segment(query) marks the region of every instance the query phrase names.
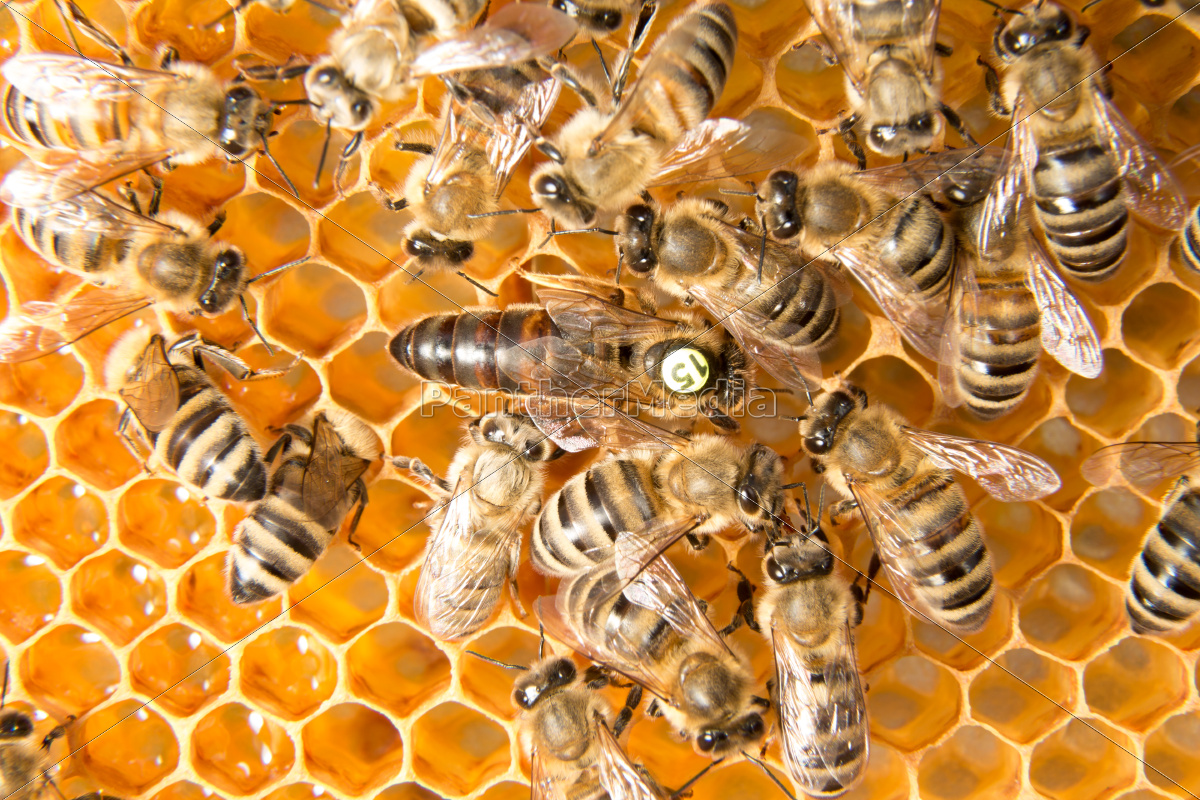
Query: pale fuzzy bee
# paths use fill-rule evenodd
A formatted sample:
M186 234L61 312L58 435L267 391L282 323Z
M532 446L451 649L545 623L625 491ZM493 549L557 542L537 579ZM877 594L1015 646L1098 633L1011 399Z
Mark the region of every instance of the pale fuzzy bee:
M338 408L317 412L310 427L290 424L265 457L265 464L274 464L265 496L255 504L235 530L228 560L230 596L238 604L256 603L278 595L304 575L329 546L351 509L357 505L357 510L349 525L350 543L369 498L362 476L379 454L379 446L373 433L363 422Z
M4 709L10 678L10 664L5 662L3 690L0 694L0 795L7 800L35 800L43 795L46 786L52 786L57 791L50 773L53 764L50 754L50 748L54 741L66 735L68 725L76 719L73 715L68 717L64 724L57 725L41 738L34 734L34 718L29 714L12 708Z

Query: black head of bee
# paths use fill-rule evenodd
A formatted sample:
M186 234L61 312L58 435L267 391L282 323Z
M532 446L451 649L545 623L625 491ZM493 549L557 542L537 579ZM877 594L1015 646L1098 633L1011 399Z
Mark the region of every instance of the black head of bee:
M628 208L617 223L620 234L618 240L625 263L634 274L646 275L653 271L658 263L653 244L652 235L655 223L655 212L649 205L637 204Z
M273 122L273 109L254 90L242 83L233 86L226 92L217 134L217 140L222 149L231 157L241 158L261 144L263 138L271 129Z
M572 183L560 169L550 169L535 176L531 184L535 202L541 207L548 209L552 215L557 215L579 225L589 225L594 221L597 211L596 206L587 200L584 192Z
M871 147L877 151L887 153L923 149L919 144L926 142L936 133L936 120L931 112L921 112L898 124L878 124L871 127L868 136ZM906 142L913 142L913 146L909 146Z
M862 390L848 385L845 390L834 391L817 400L813 407L805 414L805 419L802 424L803 444L806 451L813 455L823 455L831 449L840 424L844 418L857 408L866 408L866 397Z
M768 233L775 238L784 239L792 238L801 232L801 224L797 208L798 176L793 172L781 170L771 174L762 188L759 203L759 210Z
M757 529L767 525L773 525L781 512L783 503L782 480L783 468L781 460L777 453L762 444L756 444L749 450L745 471L736 487L739 509L746 518L744 522L751 527Z
M753 711L723 727L704 729L697 734L695 742L697 748L702 752L717 757L741 748L747 743L757 741L766 729L761 715Z
M615 9L582 9L575 3L570 0L552 0L551 7L568 14L576 19L580 26L596 32L609 32L617 30L622 24L623 17L620 11Z
M514 689L514 701L519 708L526 710L533 708L544 695L554 690L568 686L575 680L577 673L574 663L567 658L554 660L544 667L531 674L527 680L519 680Z
M473 243L466 241L439 238L424 230L418 230L409 235L405 242L405 252L422 263L435 261L456 267L471 259L474 253Z
M220 251L214 261L211 281L199 297L199 305L204 314L213 315L224 312L244 290L246 283L244 279L245 259L241 252L233 248L225 248Z
M329 122L335 127L350 131L360 131L366 128L376 112L372 101L363 91L353 84L341 69L330 62L311 69L305 75L304 82L309 101L316 110L318 118L323 122Z
M33 734L33 721L29 715L19 711L10 710L0 712L0 741L6 740L25 739Z
M1033 13L1016 17L1007 25L997 31L994 40L994 46L998 56L1007 59L1023 56L1036 46L1051 42L1071 41L1076 36L1076 27L1072 19L1065 10L1053 3L1046 3Z

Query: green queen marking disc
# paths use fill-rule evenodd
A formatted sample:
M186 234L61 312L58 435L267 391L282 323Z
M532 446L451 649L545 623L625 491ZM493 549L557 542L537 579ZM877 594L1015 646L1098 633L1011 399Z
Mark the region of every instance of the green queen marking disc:
M702 352L691 348L682 348L673 352L663 360L662 373L666 384L673 392L692 393L700 391L707 383L711 370L708 360Z

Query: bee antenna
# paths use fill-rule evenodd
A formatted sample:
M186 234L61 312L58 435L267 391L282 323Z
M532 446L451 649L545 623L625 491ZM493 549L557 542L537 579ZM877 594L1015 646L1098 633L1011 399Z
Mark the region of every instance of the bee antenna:
M306 262L309 260L309 256L306 256L273 268L257 275L247 280L247 284L254 283Z
M570 234L591 233L599 233L607 235L616 236L620 234L616 231L610 230L599 227L567 230L554 230L552 221L552 230L548 234L539 247L543 247L549 242L551 237Z
M811 528L811 521L812 519L810 502L806 484L802 483L800 488L804 502L805 518L806 527Z
M493 297L499 297L499 294L493 291L489 288L478 281L472 278L463 271L459 270L455 274L461 277L480 290Z
M796 489L806 486L804 482L796 482L795 483L785 484L780 488L785 491Z
M268 136L264 133L262 136L263 151L266 156L279 172L282 178L293 195L299 200L300 196L294 184L281 165L270 151L268 143Z
M759 285L762 285L762 280L764 267L765 253L767 242L767 233L765 223L765 218L760 215L760 224L762 228L762 238L759 255L757 271L757 280Z
M790 421L797 422L801 422L806 420L806 415L801 415L799 416L783 416L779 418L781 418Z
M332 130L332 118L327 122L326 131L320 157L314 177L312 185L314 189L318 188L320 177L326 161L331 140Z
M999 4L993 0L981 0L979 1L995 9L997 13L1009 13L1024 16L1024 12L1017 9L1007 7ZM1101 0L1092 0L1083 7L1083 10L1085 10Z
M790 800L796 800L796 797L784 785L767 766L764 762L744 751L741 752L743 756L758 766L784 794Z
M485 656L475 651L467 650L468 654L484 661L501 667L507 669L523 671L527 671L529 667L515 665Z
M545 641L545 633L543 624L539 620L539 635L540 639L539 644L539 660L544 659Z
M623 249L619 249L619 255L614 280L614 284L619 286L624 258L624 253Z
M4 670L3 687L0 691L0 708L3 708L5 704L10 682L10 660L6 660Z
M471 214L467 215L467 219L478 219L490 217L518 214L529 214L536 213L542 209L537 208L530 209L515 209L501 210L479 214Z
M731 190L722 188L718 189L719 193L725 195L757 197L757 191L747 191Z

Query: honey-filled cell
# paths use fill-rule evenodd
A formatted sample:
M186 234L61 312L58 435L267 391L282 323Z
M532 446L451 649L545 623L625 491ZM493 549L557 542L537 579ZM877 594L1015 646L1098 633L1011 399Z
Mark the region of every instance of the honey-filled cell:
M165 45L175 48L182 60L211 63L220 59L233 47L234 39L231 27L212 25L230 10L225 0L152 0L140 8L133 21L139 41L149 50L153 51Z
M304 719L332 696L337 680L337 663L332 653L316 638L302 629L287 627L269 631L259 635L245 647L240 663L241 688L245 696L272 712L286 719Z
M329 395L339 406L372 422L381 423L389 421L404 407L411 390L418 385L418 379L400 368L387 352L389 337L379 332L370 332L354 341L334 357L328 364Z
M235 605L229 595L225 554L218 554L192 564L178 582L176 603L180 612L186 619L199 625L222 641L230 644L243 639L267 621L276 618L281 612L281 601L277 597L257 605Z
M352 339L367 317L366 301L360 288L340 272L326 265L310 262L292 268L276 279L267 296L265 328L268 333L294 350L318 357ZM322 299L315 307L311 301L311 292L317 292Z
M167 614L167 599L165 582L145 564L117 550L111 550L79 565L71 579L72 608L77 613L119 646L128 644Z
M192 734L192 762L203 779L222 790L239 795L254 793L288 773L295 758L293 743L284 729L258 712L236 702L215 709L200 720Z
M13 532L17 541L46 555L61 569L69 568L83 558L97 551L108 538L108 517L102 501L82 485L63 477L52 477L37 486L22 498L13 511Z
M0 402L29 414L40 417L48 417L56 415L69 406L82 389L84 382L84 372L79 362L68 350L61 350L36 360L11 364L0 364Z
M447 793L461 794L497 775L504 773L510 763L509 738L502 727L468 707L457 703L445 703L425 712L413 725L413 764L415 773L429 786Z
M334 543L306 575L294 584L288 593L292 619L309 624L331 642L345 642L383 617L389 600L389 593L384 578L361 561L357 551L348 545Z
M441 649L425 633L399 622L388 622L373 628L357 639L346 653L346 663L349 674L349 684L355 695L381 705L397 717L406 718L420 705L445 691L450 685L450 662Z
M91 714L81 722L83 741L83 761L89 770L107 786L128 794L144 793L175 770L180 758L180 745L167 721L151 708L132 700L117 701Z
M307 723L302 732L304 757L307 768L316 777L336 790L355 796L364 794L394 777L402 762L404 745L396 728L384 715L357 703L342 703L328 708Z
M510 670L472 655L474 653L518 668L527 668L538 660L539 640L535 633L512 627L502 627L470 640L470 650L460 661L460 679L464 694L475 704L495 716L511 720L515 719L519 710L513 699L513 684L519 674L519 670ZM556 647L553 652L560 652Z
M140 640L132 650L128 662L134 687L170 713L185 716L193 714L226 691L230 681L230 657L199 632L181 624L173 623L158 628Z
M151 559L161 567L170 569L180 567L203 550L214 534L216 521L206 505L190 489L172 480L150 479L136 482L122 494L118 524L118 537L125 546Z
M79 407L58 424L55 447L57 460L74 474L101 490L112 490L133 478L142 469L116 431L121 413L116 403L108 400L98 400Z
M0 554L0 581L8 590L0 594L0 634L11 642L20 643L53 621L62 603L63 592L57 576L42 556L20 551L7 551Z
M420 523L426 519L432 507L432 502L424 492L406 483L396 480L381 480L373 483L369 490L370 501L366 507L354 536L356 543L360 544L362 557L378 569L390 572L399 572L415 562L421 554L425 545L427 529Z
M152 800L224 800L224 798L207 787L191 781L179 781L165 787L153 795Z
M49 455L46 439L41 429L25 415L0 411L0 448L6 455L0 466L0 498L7 500L18 494L35 481L45 470L49 462Z
M44 704L78 715L102 703L116 691L120 683L121 670L118 661L99 635L76 625L63 625L45 632L25 650L21 666L21 673L26 690Z

